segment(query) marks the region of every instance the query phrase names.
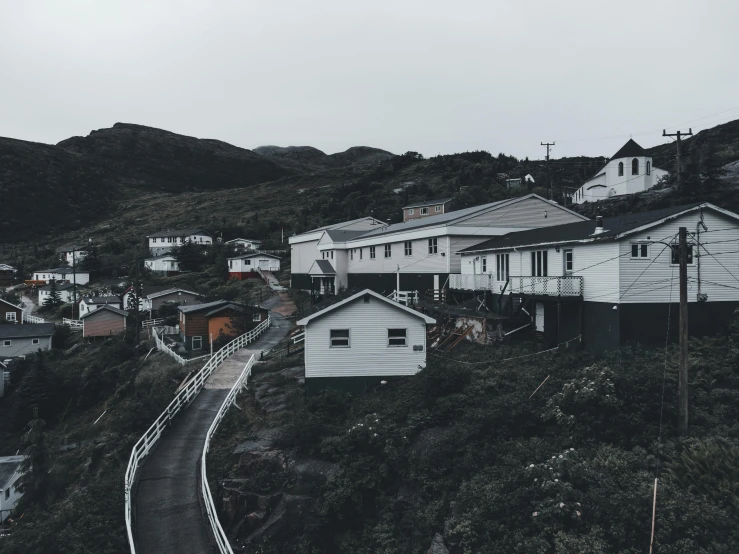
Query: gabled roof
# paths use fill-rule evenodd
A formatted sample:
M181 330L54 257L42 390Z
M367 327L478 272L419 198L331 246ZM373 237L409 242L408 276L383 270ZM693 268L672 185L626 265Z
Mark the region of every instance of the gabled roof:
M370 216L364 216L366 217L358 218L353 220L345 221L324 226L307 231L294 236L310 234L320 231L330 229L340 229L349 225L362 221L367 220L371 220L375 221L379 225L385 225L382 221L376 219Z
M218 300L214 301L201 304L196 304L183 306L179 306L178 310L184 313L190 313L202 311L212 311L213 309L231 304L243 306L235 302L226 300Z
M147 238L170 237L179 237L202 234L211 237L213 236L208 232L203 229L199 228L197 229L171 230L163 231L159 231L146 236Z
M170 254L163 254L165 255L146 258L144 261L168 260L172 260L177 261L177 259L174 255Z
M511 233L488 240L460 251L462 253L469 253L516 248L586 242L601 242L617 240L634 233L659 224L683 214L700 209L709 209L714 210L739 220L739 215L727 211L708 203L695 203L645 212L634 213L613 217L607 217L603 219L603 232L595 234L596 220L592 220Z
M0 264L0 271L11 271L15 272L17 271L16 268L6 264Z
M0 339L29 338L35 338L49 336L53 336L55 327L54 323L37 323L35 324L0 324Z
M128 317L129 313L126 311L112 306L108 304L109 305L103 305L99 308L91 312L88 312L79 319L84 319L90 317L94 317L100 313L106 310L122 316L124 317Z
M121 304L121 299L116 296L101 296L99 297L86 297L81 300L87 304L91 304L95 305L100 304L104 305L107 304Z
M14 456L8 456L0 457L0 490L5 490L10 483L10 481L15 474L20 468L25 456L21 455L16 455Z
M79 283L75 284L70 282L71 283L57 283L56 285L57 291L64 291L72 289L76 286L78 288L90 288L85 285ZM52 289L51 285L46 285L38 290L42 291L48 291Z
M609 160L613 160L621 158L632 157L639 157L647 155L644 149L637 143L633 139L629 139L624 146L621 147Z
M450 197L446 198L443 198L431 200L426 200L419 202L414 203L403 207L403 209L421 207L437 205L441 204L445 204L451 201L453 199Z
M229 260L238 259L246 259L256 257L267 257L279 260L282 259L278 256L258 251L255 252L243 254L239 256L228 258Z
M359 231L351 230L334 229L324 230L324 234L330 238L332 242L344 242L358 237L367 233L369 231L363 230L357 230Z
M312 275L335 275L336 273L331 263L328 260L322 259L320 260L315 260L311 266L308 273ZM313 271L315 267L316 271Z
M166 288L155 292L150 292L146 298L151 299L179 292L190 294L197 296L201 296L198 293L177 287L170 288Z
M209 317L226 310L233 310L243 312L247 312L250 310L254 311L255 310L266 312L268 310L259 306L250 306L234 302L232 302L216 308L206 313L204 316Z
M12 307L13 308L21 310L23 309L19 306L15 305L8 301L4 299L0 298L0 303L2 303Z
M74 271L69 267L61 267L57 268L37 270L33 272L34 274L43 273L57 273L62 275L73 274L90 274L86 271L80 271L78 270Z
M263 241L255 239L236 238L226 241L225 240L225 244L231 243L239 241L242 241L254 243L260 243Z
M423 320L428 324L435 324L436 320L428 316L389 299L369 289L366 289L349 297L318 312L304 318L296 322L297 325L304 326L310 322L327 314L335 310L340 309L365 296L369 295L380 301L406 312Z

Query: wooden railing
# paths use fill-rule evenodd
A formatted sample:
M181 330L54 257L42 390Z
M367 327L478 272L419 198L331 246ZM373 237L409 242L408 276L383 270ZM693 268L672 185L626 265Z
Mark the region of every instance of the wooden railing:
M45 319L35 316L29 314L23 313L22 318L23 323L45 323Z
M63 323L64 325L68 325L73 331L82 331L84 326L83 327L83 322L80 320L76 320L67 318L63 318Z
M271 318L267 319L254 329L231 341L218 352L182 387L171 402L133 447L130 457L125 477L125 518L127 533L131 554L137 554L133 534L133 515L132 511L133 501L133 490L141 464L148 455L178 412L187 407L192 400L197 396L212 373L225 359L254 340L270 326ZM230 547L225 552L231 552Z
M141 323L143 329L146 329L152 327L161 325L164 321L164 318L156 318L158 319L153 319L143 320Z

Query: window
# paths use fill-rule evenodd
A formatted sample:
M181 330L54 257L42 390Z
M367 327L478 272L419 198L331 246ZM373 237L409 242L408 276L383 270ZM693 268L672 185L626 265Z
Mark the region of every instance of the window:
M359 250L359 257L361 261L363 258L363 250L361 247Z
M651 161L647 161L646 164L646 173L647 175L651 175Z
M36 339L32 339L32 343L33 345L37 345L40 344L40 339L34 338Z
M167 237L167 241L168 243L172 243L173 241L172 237Z
M680 265L680 252L678 243L671 245L671 265ZM687 245L687 262L688 266L693 264L693 245Z
M196 337L192 337L192 350L201 350L202 348L202 339L201 335Z
M252 320L253 322L257 322L261 321L261 314L257 312L258 313L254 313L253 316Z
M6 321L17 321L17 314L14 312L6 312Z
M407 240L404 244L404 254L407 258L408 257L412 256L412 242Z
M623 176L624 174L624 166L623 162L619 162L618 167L618 174L619 176Z
M233 261L231 260L229 260L229 268L232 269L233 269Z
M497 281L503 282L508 280L509 276L509 254L496 254L496 263Z
M430 254L434 254L438 253L438 247L437 238L431 238L433 239L428 239L428 253Z
M487 259L486 257L482 257L481 260L481 272L484 273L482 274L487 273Z
M330 251L331 257L332 260L334 257L334 251L332 251L334 250Z
M10 340L4 340L3 343L3 347L10 347L12 345L12 341Z
M244 259L244 264L247 265L251 265L251 259L246 259L245 261Z
M564 266L564 270L565 274L573 272L573 249L564 249L563 252Z
M330 345L332 348L337 347L342 348L346 348L350 347L350 331L347 329L331 329L330 332Z
M539 250L537 251L531 251L531 276L548 276L548 252L545 250Z
M639 162L637 158L632 159L632 175L638 175L639 173Z
M426 207L427 208L421 208L420 211L420 215L428 215L429 212L427 211L430 210Z
M442 206L438 205L436 207L435 205L434 211L437 212L441 212L442 210Z
M364 303L366 304L370 303L370 296L369 294L365 294L363 298Z
M414 211L416 211L412 208L410 209L408 209L408 215L414 215Z
M649 257L649 245L645 243L632 243L631 246L631 259L645 259Z
M388 346L393 347L403 347L407 346L407 330L403 328L404 329L399 329L388 329Z
M11 492L10 487L8 487L5 491L5 500L8 500Z
M370 259L375 259L376 257L376 248L375 246L371 246L369 247L370 255Z
M384 247L384 257L387 258L391 258L391 244L385 244Z
M354 258L354 253L355 249L351 249L350 252L350 260L353 260Z

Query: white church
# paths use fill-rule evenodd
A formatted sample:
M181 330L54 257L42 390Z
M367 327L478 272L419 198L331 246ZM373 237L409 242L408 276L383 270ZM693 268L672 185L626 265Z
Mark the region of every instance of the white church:
M645 150L631 138L608 162L596 175L582 185L572 196L573 203L579 204L601 200L613 197L631 194L649 189L658 183L668 172L653 166L651 157L646 155Z

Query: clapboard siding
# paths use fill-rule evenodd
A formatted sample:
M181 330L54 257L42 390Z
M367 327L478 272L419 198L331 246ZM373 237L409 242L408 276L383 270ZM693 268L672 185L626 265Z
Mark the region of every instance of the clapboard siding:
M291 272L297 274L307 274L311 266L316 259L320 259L320 253L318 250L318 240L314 240L297 243L291 245Z
M0 302L0 325L7 321L13 321L18 323L22 323L22 309L18 307L9 305L4 302ZM11 313L15 314L15 318L11 320L8 319L7 313Z
M584 301L605 302L617 302L619 286L619 245L615 242L610 242L593 245L576 245L572 246L573 254L573 263L574 269L572 276L583 276L583 297ZM563 253L560 252L558 262L559 276L564 273Z
M507 206L503 206L494 210L474 216L454 225L475 226L517 227L524 229L544 227L581 221L584 219L555 204L550 203L538 198L530 198Z
M83 319L83 336L87 337L92 336L108 336L124 332L126 327L126 317L107 310L96 310Z
M349 273L394 273L400 265L400 271L408 273L447 273L449 250L449 237L440 235L437 239L437 253L430 255L428 251L429 245L429 239L411 240L412 248L412 256L405 256L405 241L392 240L389 236L387 244L391 244L391 258L384 258L384 244L375 245L376 259L370 259L370 246L362 247L362 259L360 260L359 248L354 248L353 259L350 251L347 267Z
M306 378L319 377L394 376L415 374L426 362L426 323L418 317L373 297L368 304L361 298L309 322L306 327L305 354ZM330 329L350 329L350 348L330 348ZM387 347L387 332L388 328L407 328L407 347ZM423 351L413 351L413 345L423 345Z
M0 358L7 357L23 356L35 353L39 349L48 351L51 347L51 337L37 337L0 339ZM3 346L8 339L11 342L10 346ZM33 344L33 340L38 340L39 344Z
M208 333L208 319L202 314L193 313L187 314L180 311L180 326L184 336L206 336Z
M624 239L620 245L620 301L624 303L657 302L677 302L679 298L679 267L671 264L670 249L661 244L650 244L649 260L631 260L630 255L631 242L642 240L677 241L678 227L685 226L689 233L695 233L700 217L699 213L693 212ZM708 229L707 233L701 229L701 243L708 252L718 258L710 257L702 247L700 261L701 293L708 295L708 302L739 301L739 226L735 220L709 210L704 210L704 222ZM694 263L688 266L688 302L697 302L698 282L697 250L694 246ZM688 236L688 243L694 242L693 236Z

